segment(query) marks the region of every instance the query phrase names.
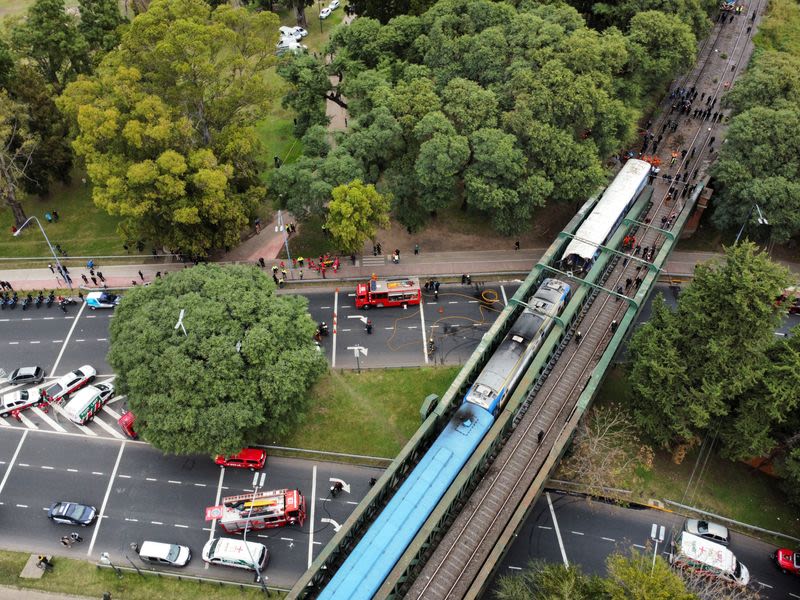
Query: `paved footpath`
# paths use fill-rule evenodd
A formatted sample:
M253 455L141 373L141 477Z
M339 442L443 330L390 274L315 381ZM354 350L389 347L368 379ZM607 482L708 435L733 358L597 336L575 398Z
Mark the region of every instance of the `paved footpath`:
M357 258L355 267L348 258L343 261L338 273L334 274L330 268L326 273L326 279L333 281L367 280L374 273L381 276L455 277L468 273L474 277L520 275L528 273L545 251L541 249L510 251L477 251L422 253L418 255L401 253L401 264L393 264L389 256L366 256ZM179 262L133 265L96 266L103 274L109 288L129 288L135 280L139 286L142 282L138 270L144 275L144 283L152 282L157 272L164 273L177 271L189 266ZM63 286L47 268L32 268L28 269L0 270L0 280L10 282L15 290L45 290ZM674 252L667 264L666 273L673 275L677 279L686 279L693 273L695 265L720 256L712 252ZM308 269L291 268L287 264L288 284L299 284L302 275L303 284L309 282L320 283L323 279L319 273ZM94 285L81 285L81 274L90 275L85 268L71 267L69 271L77 291L79 284L83 292L101 288ZM782 262L793 272L800 275L800 263ZM271 265L280 265L281 260L266 261L266 272L271 274ZM232 261L222 264L253 264L248 261Z
M89 597L64 594L53 592L46 592L23 589L7 586L0 586L0 600L89 600Z

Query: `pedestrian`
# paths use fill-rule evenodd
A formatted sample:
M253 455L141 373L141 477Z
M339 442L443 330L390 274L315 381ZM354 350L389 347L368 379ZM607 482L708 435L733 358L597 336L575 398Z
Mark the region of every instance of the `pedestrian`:
M55 274L55 270L52 264L48 264L48 267L51 271L51 273Z
M98 285L97 280L95 276L92 276L90 277L94 285L96 286Z
M415 255L419 255L420 247L418 243L416 243L414 249L414 253Z
M278 279L278 285L281 290L284 286L284 280L282 277Z
M131 280L131 286L135 287L136 285L137 287L137 283L136 280Z
M141 281L144 281L144 276L141 270L138 270L139 278L140 276Z
M265 268L265 261L263 257L258 258L258 262L261 268Z
M611 332L614 333L616 332L618 328L618 324L616 320L612 320L610 327Z
M305 261L304 257L300 256L297 260L298 264L301 269L304 267L304 261Z
M74 542L78 542L78 543L83 541L83 539L77 532L73 532L71 533L70 534L70 539Z
M52 213L53 220L56 222L58 222L60 217L59 216L58 212L55 210L53 210Z
M278 279L275 273L273 271L273 275L272 275L275 285L278 285Z
M537 444L541 444L542 441L544 436L544 431L542 430L540 430L537 435Z
M637 290L641 285L642 283L642 278L639 276L638 275L635 279L635 286Z
M434 291L434 296L437 301L438 299L439 295L439 291L438 288L435 288Z
M712 136L709 141L709 142L713 147L713 144L715 140L715 136Z
M468 274L466 276L466 283L467 285L471 285L471 276L472 275ZM476 285L477 287L477 284Z
M272 270L273 276L276 276L278 271L278 266L274 264L272 266Z
M299 279L302 280L303 280L304 274L303 276L303 271L301 268L299 271Z
M620 299L619 295L620 296L624 294L624 291L622 285L618 285L616 289L617 295L616 300L618 303Z
M155 275L156 278L159 279L161 278L161 271L157 271Z
M88 285L88 279L85 274L81 274L82 279L84 283L84 284Z
M575 335L575 338L576 344L580 344L582 336L581 332L578 330Z
M62 536L60 540L60 543L65 547L70 548L72 544L72 542L68 536Z
M325 278L326 280L326 268L324 265L320 267L320 272L324 280Z
M629 276L627 279L626 277L625 287L626 291L630 288L633 283L633 281Z
M461 283L463 286L466 282L466 274L462 274L461 277Z

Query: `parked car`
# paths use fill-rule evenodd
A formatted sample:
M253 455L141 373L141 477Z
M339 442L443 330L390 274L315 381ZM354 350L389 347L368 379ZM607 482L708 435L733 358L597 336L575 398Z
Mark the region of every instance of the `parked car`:
M4 395L0 401L0 417L7 417L11 415L13 411L20 411L35 405L41 401L40 395L37 390L21 390Z
M800 552L795 551L785 548L778 549L770 556L784 573L792 573L796 575L800 575Z
M694 535L713 542L727 546L730 541L730 536L727 527L714 523L702 520L692 519L687 519L684 525L684 530Z
M307 51L307 46L300 44L293 38L282 38L277 45L277 49L276 52L279 56L289 52L297 54Z
M44 370L38 366L27 367L19 368L13 371L8 378L8 383L13 384L37 384L43 381L45 374Z
M183 567L188 563L191 558L191 553L189 548L182 545L149 541L144 541L139 548L138 553L141 560L153 564L158 564L176 567Z
M307 36L308 35L308 31L303 28L299 26L295 26L297 27L292 28L292 33L295 39L299 40Z
M283 38L288 37L294 37L294 29L293 27L285 26L280 26L279 29L280 36Z
M95 378L96 374L96 370L89 365L85 365L78 369L73 371L63 376L45 388L45 392L48 398L52 401L59 402L65 398L71 393L85 386Z
M88 307L93 310L100 308L113 308L119 304L121 296L105 292L91 292L86 295L85 300Z
M320 11L320 19L324 19L328 18L331 14L332 13L332 9L328 7L324 8Z
M332 10L333 10L337 9L340 5L340 0L330 0L328 7Z
M95 507L78 503L61 501L53 504L48 511L48 517L56 523L72 525L88 526L93 523L97 515L97 511Z
M242 468L248 468L252 471L259 470L264 467L267 456L266 450L255 448L246 448L234 455L228 456L218 455L215 459L215 463L223 467Z

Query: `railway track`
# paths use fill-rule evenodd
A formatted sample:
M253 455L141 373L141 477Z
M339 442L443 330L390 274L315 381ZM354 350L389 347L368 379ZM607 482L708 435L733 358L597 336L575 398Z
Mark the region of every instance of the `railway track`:
M568 335L561 347L560 357L532 399L532 405L523 416L477 487L407 592L406 598L430 600L464 598L470 591L474 580L523 497L544 464L556 439L561 435L594 368L611 340L610 323L620 319L629 306L606 294L593 294L594 299L580 322L583 340L580 344L570 343ZM733 80L749 57L747 25L753 25L749 14L734 20L736 24L717 25L699 51L700 62L679 87L691 85L718 99L726 88L725 83ZM684 125L680 135L667 136L662 147L666 151L679 145L695 149L696 159L688 153L677 164L676 173L706 170L712 161L706 150L715 136L721 144L726 126L721 123L714 125L707 121L682 117ZM667 200L675 181L658 178L654 182L653 202L644 223L639 225L641 245L660 249L667 234L657 226L662 218L685 210L686 204L677 193L672 207ZM634 276L635 260L616 259L607 272L605 287L613 290ZM720 38L732 36L733 47L724 61L719 60ZM758 0L754 10L759 11L766 0ZM715 82L706 71L722 76ZM661 124L670 118L667 114L661 120Z

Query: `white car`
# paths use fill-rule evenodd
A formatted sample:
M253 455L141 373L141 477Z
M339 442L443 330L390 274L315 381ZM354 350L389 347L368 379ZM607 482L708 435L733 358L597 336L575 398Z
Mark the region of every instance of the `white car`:
M45 389L46 394L49 400L59 402L68 396L73 392L87 385L96 377L96 370L88 364L84 366L63 376L56 381L48 385Z
M328 7L324 8L320 11L320 19L324 19L328 18L331 14L332 13L332 9Z
M35 405L41 401L40 392L34 388L30 390L25 390L17 391L4 395L0 401L0 417L7 417L11 415L13 411L21 411Z
M294 37L294 27L282 26L279 29L280 36L281 38Z
M302 28L302 27L297 26L293 28L292 29L292 34L296 40L300 40L308 35L308 31Z
M85 301L88 307L93 310L100 308L113 308L118 305L121 299L121 296L105 292L95 291L97 292L91 292L86 295Z
M331 0L329 3L328 7L332 10L334 10L340 6L340 0Z
M280 56L288 52L295 54L299 54L308 50L306 45L299 44L295 39L284 38L278 43L276 53Z

